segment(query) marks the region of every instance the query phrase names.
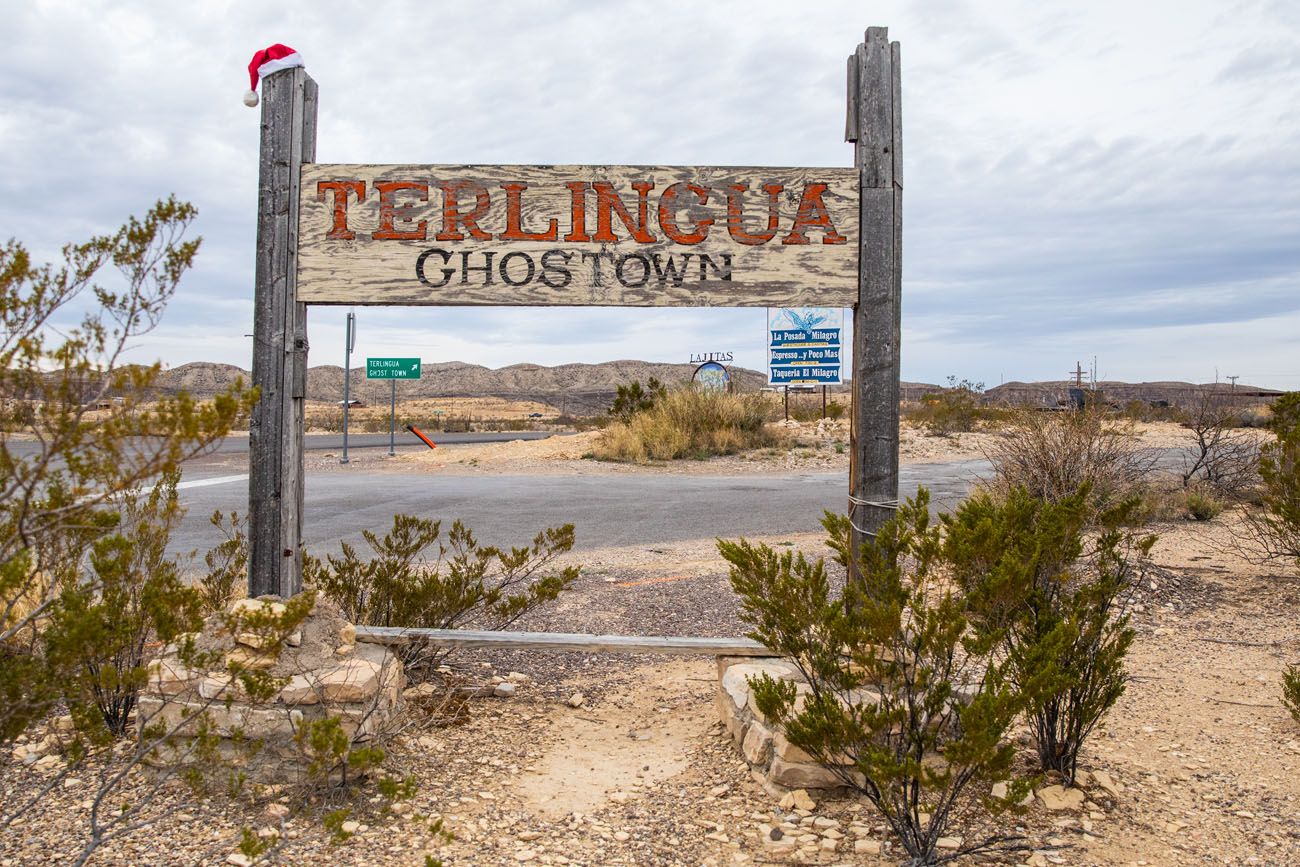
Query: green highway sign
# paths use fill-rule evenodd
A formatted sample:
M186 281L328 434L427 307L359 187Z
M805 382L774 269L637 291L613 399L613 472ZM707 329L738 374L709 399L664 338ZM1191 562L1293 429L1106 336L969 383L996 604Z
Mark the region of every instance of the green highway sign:
M381 379L421 379L421 358L367 358L366 369L368 380Z

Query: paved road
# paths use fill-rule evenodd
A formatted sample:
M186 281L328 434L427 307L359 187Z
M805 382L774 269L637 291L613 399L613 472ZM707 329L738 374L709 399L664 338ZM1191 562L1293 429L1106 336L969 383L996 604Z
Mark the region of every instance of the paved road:
M505 441L544 439L554 435L547 431L505 431L501 432L463 432L457 433L427 432L435 442L450 444L507 442ZM341 434L310 434L304 437L304 447L306 451L325 450L341 451L343 438ZM349 433L349 449L387 448L389 444L389 434ZM248 436L231 436L220 441L209 454L241 454L248 453ZM395 447L400 450L416 450L427 448L406 430L400 430L396 432ZM15 440L8 443L10 451L20 457L28 457L38 453L40 444L30 441Z
M483 543L522 544L544 527L570 522L576 524L578 549L669 542L689 539L818 531L823 509L845 510L848 478L842 473L812 473L783 476L612 475L478 476L378 473L360 468L308 475L306 491L305 543L314 552L336 551L340 540L362 544L361 529L386 530L396 512L450 520L463 518ZM247 480L241 475L197 474L188 476L182 498L190 513L174 538L174 550L205 549L218 541L206 519L214 509L247 511ZM903 466L900 487L909 496L923 483L941 505L950 506L963 496L978 473L988 468L983 460Z

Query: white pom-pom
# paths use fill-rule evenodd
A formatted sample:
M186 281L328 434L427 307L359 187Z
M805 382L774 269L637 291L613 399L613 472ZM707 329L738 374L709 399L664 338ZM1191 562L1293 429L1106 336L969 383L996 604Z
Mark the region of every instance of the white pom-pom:
M247 90L243 97L244 104L249 107L254 107L258 105L259 101L258 94L253 90Z

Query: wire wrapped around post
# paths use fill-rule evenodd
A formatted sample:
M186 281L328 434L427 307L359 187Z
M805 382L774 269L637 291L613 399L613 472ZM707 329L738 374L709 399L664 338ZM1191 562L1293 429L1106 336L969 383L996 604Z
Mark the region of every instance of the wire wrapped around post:
M849 521L851 528L861 535L873 538L877 537L877 532L864 529L855 520L855 513L858 507L868 507L889 510L895 513L899 507L899 500L895 499L879 500L873 500L860 498L850 495L848 499L850 504Z

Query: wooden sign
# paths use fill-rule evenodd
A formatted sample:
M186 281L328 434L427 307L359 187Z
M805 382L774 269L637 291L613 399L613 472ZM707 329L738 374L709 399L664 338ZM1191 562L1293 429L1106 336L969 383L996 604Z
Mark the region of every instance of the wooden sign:
M301 171L296 301L315 304L394 305L851 306L858 301L859 177L858 169L815 168L536 166L395 166L308 164Z

